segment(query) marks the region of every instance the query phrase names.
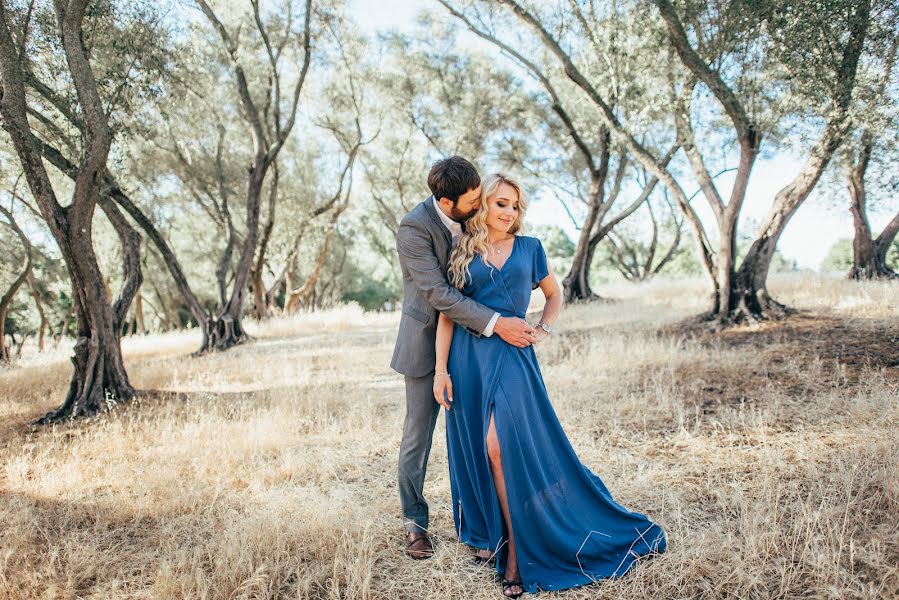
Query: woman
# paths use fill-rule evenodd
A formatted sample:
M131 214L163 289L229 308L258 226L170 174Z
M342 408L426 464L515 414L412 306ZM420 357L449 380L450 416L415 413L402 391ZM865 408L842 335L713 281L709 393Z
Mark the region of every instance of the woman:
M665 551L665 532L650 520L615 503L602 481L579 461L559 423L548 398L533 346L518 348L497 337L476 337L441 314L436 339L435 399L446 409L448 452L455 526L458 539L478 549L476 562L495 562L497 572L503 576L503 595L516 599L525 591L564 589L623 574L639 556ZM536 238L518 235L528 205L519 185L505 174L494 174L482 181L482 202L450 256L449 279L464 294L504 315L524 318L532 290L539 285L547 298L541 320L535 330L535 344L548 337L561 306L560 288L549 270L541 242Z

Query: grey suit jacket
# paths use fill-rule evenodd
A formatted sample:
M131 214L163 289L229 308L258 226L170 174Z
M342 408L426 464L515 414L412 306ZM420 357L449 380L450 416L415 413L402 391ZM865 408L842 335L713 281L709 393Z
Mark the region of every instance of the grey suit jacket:
M402 220L399 226L396 245L404 283L404 298L400 326L390 367L400 373L412 377L423 377L434 369L436 355L435 351L436 331L439 313L445 313L452 320L470 330L475 335L480 336L496 312L465 296L447 280L448 261L452 246L452 235L439 218L431 196L411 210Z

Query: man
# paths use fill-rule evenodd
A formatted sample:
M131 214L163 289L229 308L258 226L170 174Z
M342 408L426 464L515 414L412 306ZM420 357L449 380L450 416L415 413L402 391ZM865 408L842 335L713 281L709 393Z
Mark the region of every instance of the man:
M440 406L434 399L433 386L436 329L439 311L478 336L498 335L505 341L518 347L528 347L534 340L534 330L524 319L505 317L465 296L448 282L446 276L451 249L462 233L462 224L480 208L480 178L474 166L462 157L455 156L435 162L427 178L432 196L420 203L401 220L397 236L397 246L404 284L404 296L400 325L391 367L405 376L406 413L399 455L398 477L406 541L406 553L414 559L428 558L434 552L428 533L428 505L422 493L433 433Z

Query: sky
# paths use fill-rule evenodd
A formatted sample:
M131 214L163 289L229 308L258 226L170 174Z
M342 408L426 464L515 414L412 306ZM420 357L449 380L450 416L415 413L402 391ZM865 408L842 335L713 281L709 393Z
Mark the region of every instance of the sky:
M848 190L841 199L830 197L840 190L826 189L819 185L809 198L802 204L788 224L779 242L778 249L785 258L796 261L800 268L818 269L832 244L840 238L851 238L853 234L852 223L848 208ZM776 193L797 175L802 165L801 158L782 153L764 159L758 159L755 164L741 215L741 223L751 222L759 223L768 213ZM435 0L352 0L351 5L359 24L371 35L384 30L395 29L406 31L414 29L416 16L423 8L442 8ZM531 224L553 224L564 228L573 239L577 237L576 232L561 206L546 190L530 190L533 199L526 220ZM880 210L869 210L869 218L875 235L882 229L899 207L899 198L881 204ZM480 48L486 43L467 32L460 39ZM726 195L730 182L725 175L718 179L719 189ZM700 208L703 219L708 218L708 210ZM694 203L698 208L704 205L698 197Z

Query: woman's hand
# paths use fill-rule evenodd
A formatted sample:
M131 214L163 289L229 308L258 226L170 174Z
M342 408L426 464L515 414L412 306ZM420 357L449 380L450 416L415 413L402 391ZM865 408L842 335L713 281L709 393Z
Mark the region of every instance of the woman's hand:
M451 409L451 404L453 399L452 394L452 382L449 374L445 372L441 373L435 373L433 387L434 396L436 401L448 411Z
M535 343L539 343L538 344L548 337L550 335L546 331L541 328L543 327L535 328Z

